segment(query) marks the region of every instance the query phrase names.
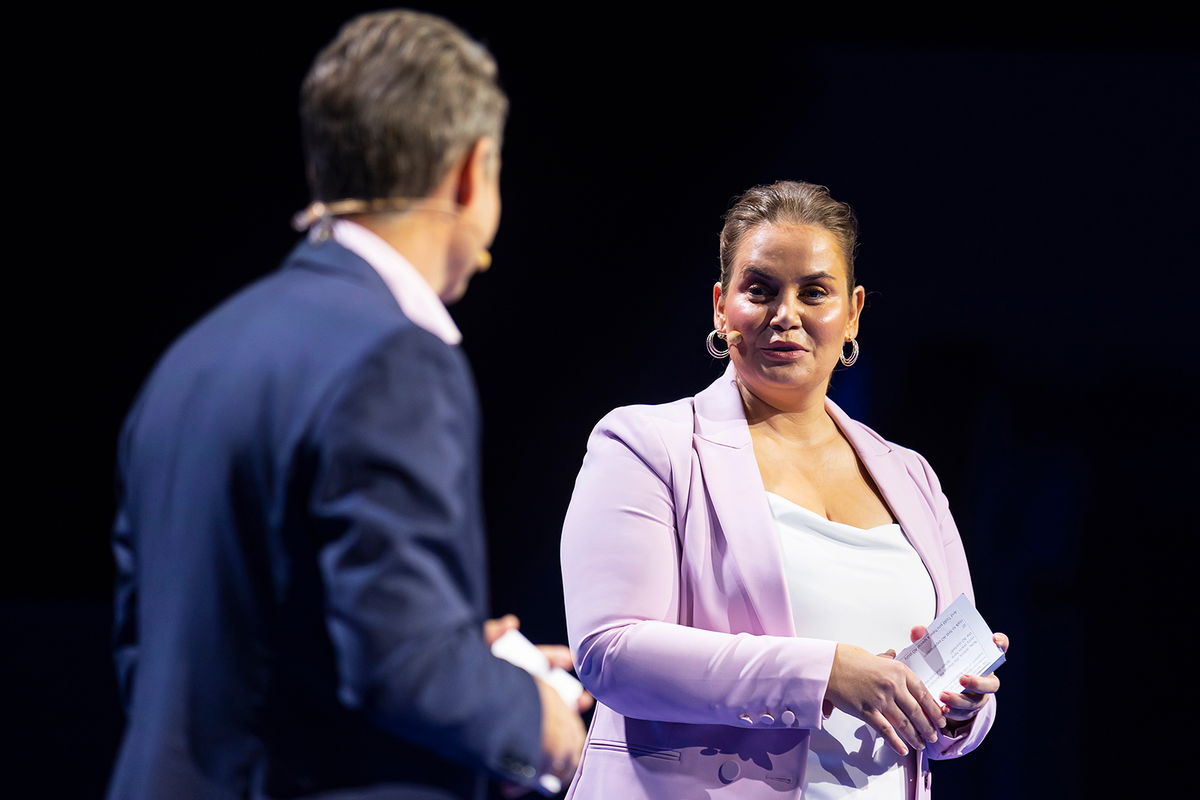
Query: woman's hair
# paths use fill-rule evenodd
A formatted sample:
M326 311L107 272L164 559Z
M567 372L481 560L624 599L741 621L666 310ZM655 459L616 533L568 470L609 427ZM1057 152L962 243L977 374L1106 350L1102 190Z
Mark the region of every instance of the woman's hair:
M834 237L846 262L848 289L854 288L854 253L857 243L857 221L850 206L832 198L826 187L799 181L780 181L772 184L753 187L737 198L724 217L725 222L720 235L720 282L723 293L727 291L733 272L733 259L745 235L762 224L799 224L819 227Z

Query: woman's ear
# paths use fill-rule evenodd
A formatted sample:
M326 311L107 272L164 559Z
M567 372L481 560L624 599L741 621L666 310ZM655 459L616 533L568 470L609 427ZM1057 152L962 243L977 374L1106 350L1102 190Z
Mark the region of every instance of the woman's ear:
M850 299L850 311L847 324L846 335L848 338L856 338L858 331L861 314L865 306L865 288L861 285L857 285L851 294Z
M718 282L714 284L713 291L714 328L719 331L724 329L725 325L725 320L724 307L725 297L722 291L721 284Z

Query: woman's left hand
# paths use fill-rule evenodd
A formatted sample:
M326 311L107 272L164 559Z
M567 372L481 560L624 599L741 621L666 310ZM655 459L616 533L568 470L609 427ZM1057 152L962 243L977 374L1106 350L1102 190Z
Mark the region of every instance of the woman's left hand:
M992 695L998 691L1000 684L999 678L994 674L986 676L962 675L959 683L965 688L962 692L942 692L939 699L943 707L943 712L952 727L956 722L960 725L974 718L987 703ZM1002 651L1007 652L1009 645L1009 639L1004 633L995 632L992 639ZM926 634L925 626L914 626L910 634L913 643Z

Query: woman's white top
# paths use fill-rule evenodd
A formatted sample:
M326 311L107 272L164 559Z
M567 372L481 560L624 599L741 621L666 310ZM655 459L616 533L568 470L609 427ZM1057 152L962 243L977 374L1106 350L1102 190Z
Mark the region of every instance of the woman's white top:
M857 645L875 654L908 646L911 626L929 623L937 613L933 584L925 566L897 523L864 529L833 521L768 491L767 496L780 538L783 562L797 636ZM805 800L829 800L839 798L900 800L905 797L903 759L865 723L836 709L821 730L812 732L804 794Z

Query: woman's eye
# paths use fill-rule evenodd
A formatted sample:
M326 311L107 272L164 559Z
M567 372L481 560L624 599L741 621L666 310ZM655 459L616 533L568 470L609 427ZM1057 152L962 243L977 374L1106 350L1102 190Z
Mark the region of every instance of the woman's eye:
M771 296L772 292L769 286L761 284L751 284L746 291L753 298L765 298Z
M822 287L816 286L809 286L800 291L801 297L805 299L824 299L829 295Z

